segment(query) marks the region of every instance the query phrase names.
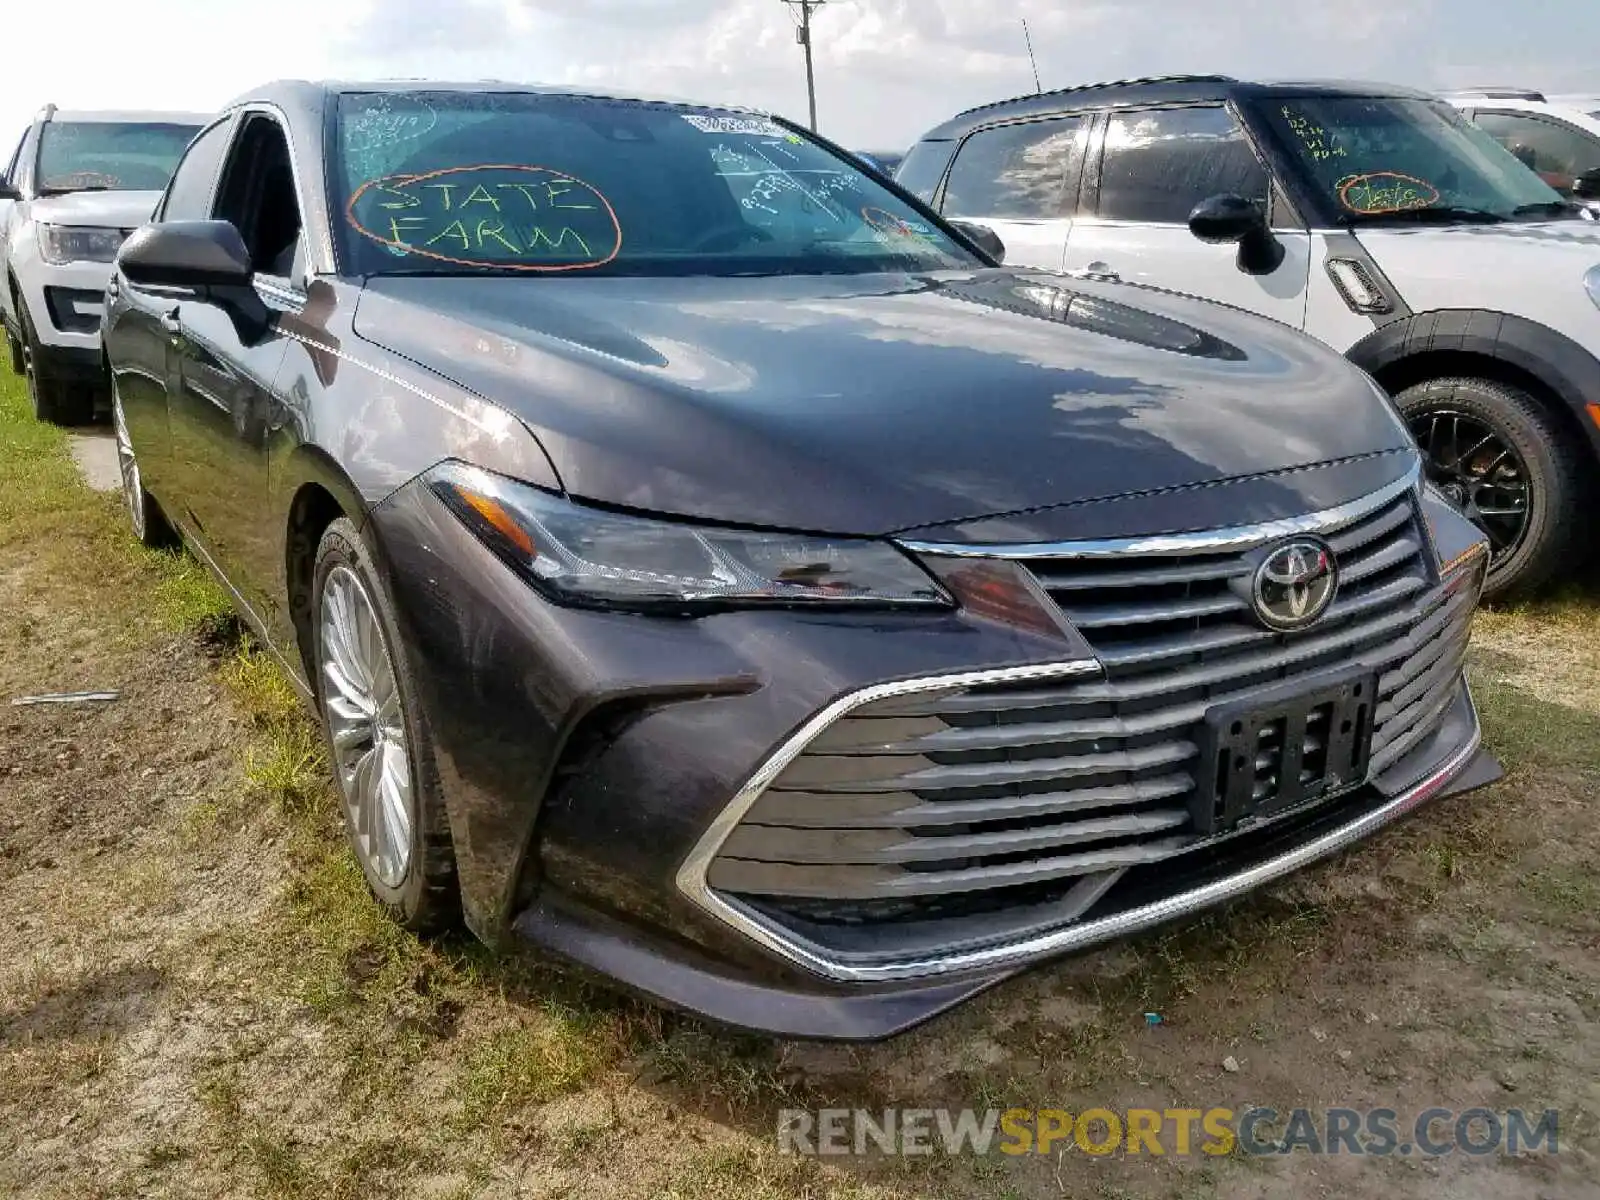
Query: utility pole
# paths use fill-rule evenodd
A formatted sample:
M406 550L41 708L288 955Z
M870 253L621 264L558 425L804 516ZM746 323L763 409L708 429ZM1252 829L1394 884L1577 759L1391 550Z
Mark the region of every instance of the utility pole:
M811 11L824 5L827 0L782 0L786 5L799 10L799 19L796 35L797 42L803 47L805 60L810 122L810 128L814 133L817 128L817 117L811 25Z

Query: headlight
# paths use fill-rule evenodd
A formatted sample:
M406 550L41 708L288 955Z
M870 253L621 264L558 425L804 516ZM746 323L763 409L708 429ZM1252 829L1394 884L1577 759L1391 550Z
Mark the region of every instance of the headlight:
M1584 284L1591 301L1600 308L1600 264L1588 269L1584 277Z
M428 474L427 485L480 539L554 601L587 606L680 610L767 604L822 604L887 607L952 607L950 597L925 571L894 547L883 542L713 528L619 514L576 504L534 487L461 464L448 463Z
M57 265L75 262L112 262L127 234L124 230L116 229L61 226L41 223L38 227L38 239L41 253L46 262Z

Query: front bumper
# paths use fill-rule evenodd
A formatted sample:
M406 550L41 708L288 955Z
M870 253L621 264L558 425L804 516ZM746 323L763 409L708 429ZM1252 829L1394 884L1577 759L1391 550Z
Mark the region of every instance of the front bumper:
M106 288L112 269L111 264L94 262L49 264L36 255L17 271L18 280L42 350L65 372L74 370L77 363L93 362L97 373L100 354L100 329Z
M1331 799L1220 838L1201 839L1143 864L1132 858L1068 919L1009 926L1002 937L981 920L952 923L944 944L886 944L846 950L807 938L804 924L705 882L712 860L749 805L840 713L890 682L980 675L1098 677L1102 665L1071 627L1051 635L963 612L935 615L736 612L688 621L559 608L541 600L421 487L399 491L373 513L374 541L386 562L432 730L469 925L490 943L538 945L658 1000L729 1024L796 1037L878 1039L917 1024L1026 967L1220 903L1351 844L1435 796L1480 786L1499 770L1479 749L1478 724L1455 657L1431 659L1397 681L1397 705L1427 705L1427 725L1394 746L1368 782ZM1438 602L1438 621L1459 629L1463 608Z

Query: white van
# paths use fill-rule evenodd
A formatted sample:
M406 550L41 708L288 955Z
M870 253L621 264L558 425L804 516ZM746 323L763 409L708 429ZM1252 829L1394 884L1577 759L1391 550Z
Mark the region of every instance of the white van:
M1419 439L1432 483L1486 531L1494 550L1488 593L1504 597L1568 574L1587 554L1600 435L1600 224L1444 101L1423 92L1366 84L1259 84L1213 76L1184 76L1096 85L1011 100L966 112L931 131L911 150L895 178L949 218L983 225L997 233L1009 264L1186 293L1251 310L1303 330L1345 353L1391 393Z

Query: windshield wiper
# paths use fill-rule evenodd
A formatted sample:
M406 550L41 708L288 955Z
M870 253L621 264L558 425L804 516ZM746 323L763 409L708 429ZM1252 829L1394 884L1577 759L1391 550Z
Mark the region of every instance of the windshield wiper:
M1444 223L1503 223L1509 219L1505 214L1469 207L1441 206L1429 206L1382 213L1356 214L1346 217L1346 221L1373 222Z
M43 186L38 190L41 197L66 195L84 192L101 192L113 190L109 185L98 184L75 187L55 187Z

